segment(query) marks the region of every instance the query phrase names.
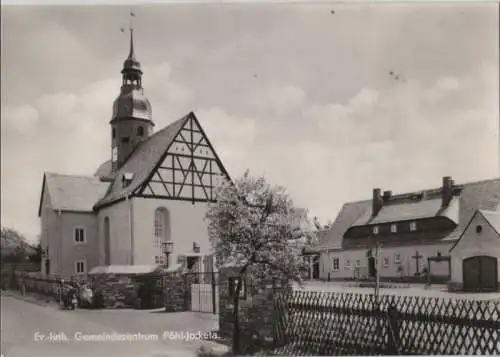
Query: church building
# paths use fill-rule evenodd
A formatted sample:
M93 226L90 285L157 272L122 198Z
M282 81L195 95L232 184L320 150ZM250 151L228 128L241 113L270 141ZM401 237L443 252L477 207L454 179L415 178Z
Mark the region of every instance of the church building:
M367 278L378 268L379 277L383 278L412 280L429 272L436 281L447 282L462 275L462 269L453 266L462 263L460 257L468 258L474 256L475 252L481 255L487 254L488 248L484 246L475 250L469 247L465 253L459 248L476 244L473 238L467 238L457 245L453 260L451 250L464 234L471 220L478 210L497 212L500 208L500 178L457 185L450 177L443 177L441 187L402 194L394 194L390 191L381 192L378 188L374 189L372 199L345 203L332 226L325 233L319 249L320 261L320 279L342 279L343 280ZM485 234L490 241L495 241L490 225L484 224ZM375 255L378 256L377 265L373 265ZM498 254L491 258L500 261ZM491 271L491 276L498 274ZM485 215L479 215L478 219Z
M120 93L113 104L109 132L111 138L110 159L99 166L94 176L79 176L45 172L43 179L38 215L41 223L42 273L67 277L87 274L92 268L134 266L143 271L165 263L172 265L186 265L195 271L210 271L213 267L212 253L208 238L207 223L204 219L209 202L215 201L215 187L225 180L231 179L194 113L190 113L155 132L151 105L144 93L141 64L134 55L133 29L130 29L130 52L123 65ZM166 254L165 246L170 246L171 253Z

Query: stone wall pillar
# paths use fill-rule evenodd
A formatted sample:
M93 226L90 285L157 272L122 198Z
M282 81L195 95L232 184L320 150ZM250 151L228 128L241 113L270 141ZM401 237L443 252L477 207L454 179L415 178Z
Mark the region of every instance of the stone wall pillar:
M172 272L174 273L169 273L164 276L164 306L166 312L176 312L187 311L188 307L187 302L187 297L189 292L187 282L184 274L177 272Z
M284 281L274 281L270 280L266 281L253 281L247 280L244 282L246 290L246 296L241 298L239 302L240 342L242 353L250 353L261 348L275 345L274 336L274 323L276 319L276 312L274 299L277 294L286 291L288 284ZM234 300L229 288L229 278L238 276L239 268L235 267L228 267L219 269L219 334L224 338L233 339L234 317L233 312Z

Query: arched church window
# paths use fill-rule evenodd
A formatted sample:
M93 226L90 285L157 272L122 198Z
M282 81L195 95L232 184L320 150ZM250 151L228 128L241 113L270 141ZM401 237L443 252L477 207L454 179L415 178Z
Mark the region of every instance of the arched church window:
M116 137L116 130L114 127L112 130L112 139L115 139Z
M154 246L157 248L161 248L161 242L171 241L170 232L170 218L168 210L164 206L156 209L155 213L154 224Z
M104 231L105 251L105 265L110 265L110 253L111 249L110 238L110 222L109 217L105 217L104 222Z
M138 128L137 126L137 135L142 137L143 135L144 137L144 128L143 126L139 126Z

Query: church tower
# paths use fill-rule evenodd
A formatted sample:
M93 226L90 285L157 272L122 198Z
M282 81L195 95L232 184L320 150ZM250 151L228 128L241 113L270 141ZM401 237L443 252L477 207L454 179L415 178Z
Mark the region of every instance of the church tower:
M131 26L130 31L130 49L129 54L123 65L122 74L122 84L119 95L114 102L112 118L110 122L111 128L112 142L111 146L112 152L112 172L116 172L127 159L137 145L142 141L146 140L153 131L154 124L152 120L152 111L150 101L145 97L142 85L142 73L140 62L136 60L134 52L133 33L133 29Z

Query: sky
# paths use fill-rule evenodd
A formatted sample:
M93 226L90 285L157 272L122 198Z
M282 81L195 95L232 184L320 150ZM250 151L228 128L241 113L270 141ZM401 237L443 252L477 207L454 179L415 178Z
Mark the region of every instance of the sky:
M306 208L323 223L334 219L344 202L371 198L372 188L402 192L439 187L443 176L452 176L457 184L500 176L498 6L493 3L460 4L290 3L201 3L134 6L135 51L144 71L143 85L152 105L156 128L161 128L193 110L232 177L238 177L248 168L253 175L264 175L271 183L286 187L297 205ZM119 93L122 64L128 53L128 36L119 29L129 24L129 6L2 6L1 20L1 222L33 239L39 234L38 208L44 171L92 176L99 165L110 157L110 120L113 101Z

